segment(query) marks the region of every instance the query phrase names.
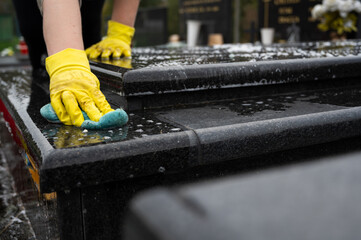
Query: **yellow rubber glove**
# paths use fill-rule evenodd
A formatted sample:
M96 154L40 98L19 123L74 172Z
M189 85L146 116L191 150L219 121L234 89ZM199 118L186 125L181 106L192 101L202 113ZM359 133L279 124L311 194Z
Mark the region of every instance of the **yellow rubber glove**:
M95 75L91 73L89 63L86 55L83 50L71 49L69 48L50 56L46 60L46 68L50 78L50 92L51 104L60 121L67 125L74 125L80 127L84 120L84 118L79 107L79 105L92 121L98 121L103 114L113 111L100 90L100 86L99 81Z
M122 56L127 57L131 57L131 47L130 47L133 35L134 35L135 29L129 26L110 20L108 23L108 28L107 37L103 40L98 43L93 45L87 49L86 48L86 53L90 59L97 59L101 54L101 58L108 59L112 55L113 59L120 58Z

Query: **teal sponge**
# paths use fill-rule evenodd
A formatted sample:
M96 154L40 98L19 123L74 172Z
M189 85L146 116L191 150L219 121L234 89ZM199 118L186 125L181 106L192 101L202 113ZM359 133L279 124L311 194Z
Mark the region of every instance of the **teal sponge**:
M126 112L122 109L117 109L104 115L100 118L98 122L93 122L95 121L90 120L86 113L82 111L85 121L82 123L81 128L89 129L94 130L106 129L120 127L124 125L128 122L128 116ZM52 123L61 123L56 114L50 103L42 107L40 110L41 115L48 121Z

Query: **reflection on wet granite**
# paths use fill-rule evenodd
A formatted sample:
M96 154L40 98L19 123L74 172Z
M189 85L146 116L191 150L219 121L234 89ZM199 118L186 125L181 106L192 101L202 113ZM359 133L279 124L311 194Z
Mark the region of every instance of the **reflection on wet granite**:
M354 107L361 106L361 88L348 88L344 89L330 89L322 91L314 91L302 92L291 94L279 95L273 96L259 97L252 99L231 101L228 106L231 111L235 111L239 113L239 115L251 115L255 113L267 110L276 111L284 111L292 106L298 103L303 102L327 105L333 105L343 107Z
M9 100L16 104L17 109L26 109L29 115L40 130L52 145L56 148L64 148L93 145L101 143L116 142L126 140L146 137L150 135L161 134L182 131L179 127L159 120L155 116L150 113L145 113L141 112L135 113L129 113L129 121L127 125L119 129L105 130L97 130L99 131L81 129L73 126L66 126L59 124L49 123L42 118L39 113L40 108L49 101L49 96L39 85L37 81L32 82L30 69L21 69L23 70L5 71L0 74L0 84L3 89L8 89L6 92Z
M42 128L41 131L51 144L56 148L64 148L84 146L95 145L93 144L116 142L120 141L140 138L144 138L151 135L162 134L166 134L168 133L182 131L181 129L170 124L161 121L149 114L136 113L138 114L130 113L129 116L129 120L128 124L120 128L104 130L92 130L82 129L71 126L66 126L59 124L49 124Z
M157 116L167 121L174 122L186 128L197 129L229 125L233 124L244 123L289 117L337 110L361 106L361 86L353 88L336 88L324 90L312 90L283 94L248 97L214 102L210 102L202 104L194 104L177 108L175 107L157 113Z

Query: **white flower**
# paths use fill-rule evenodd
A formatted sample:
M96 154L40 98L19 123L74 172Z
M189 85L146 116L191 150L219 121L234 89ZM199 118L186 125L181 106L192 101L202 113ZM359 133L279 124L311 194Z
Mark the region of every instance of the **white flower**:
M312 12L312 17L314 18L318 18L322 17L322 16L326 11L325 12L325 7L323 5L319 4L318 4L314 6L314 9L313 7L311 14Z
M355 10L357 13L361 13L361 2L357 1L356 1L354 5L355 9Z
M328 11L332 12L337 10L338 9L338 5L340 4L338 4L340 0L323 0L323 1L322 5L324 6L326 11Z
M354 9L355 1L353 0L340 0L338 3L338 9L340 13L341 17L346 18L349 12L353 11Z

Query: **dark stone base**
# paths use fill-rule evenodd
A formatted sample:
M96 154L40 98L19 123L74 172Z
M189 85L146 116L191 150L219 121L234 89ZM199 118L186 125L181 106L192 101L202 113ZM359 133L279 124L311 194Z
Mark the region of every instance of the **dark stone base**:
M153 235L147 236L147 229L140 229L143 223L135 223L132 221L125 224L124 220L127 213L134 214L133 209L129 209L130 200L142 191L156 187L173 187L191 183L197 183L205 181L220 179L227 176L252 175L262 175L269 169L279 169L290 165L299 166L307 162L316 162L323 157L327 157L361 150L361 138L358 137L329 143L317 145L248 158L234 160L212 165L199 167L172 174L159 174L147 177L131 179L125 181L102 184L95 186L82 188L64 192L58 192L58 196L59 216L62 235L62 239L78 239L84 236L84 239L122 239L124 236L124 228L130 227L138 234L136 238L130 237L134 232L127 235L125 239L150 239ZM168 209L162 209L161 205L154 203L153 207L158 211L155 215L149 216L151 221L152 217L156 222L158 217L166 213ZM83 232L74 226L84 225ZM170 217L176 219L176 216ZM168 224L163 223L165 227Z
M141 194L132 202L126 223L124 240L148 239L171 240L180 239L212 239L216 240L225 239L292 239L357 239L361 232L358 224L361 220L361 211L359 207L361 196L359 189L361 165L360 163L361 151L350 154L340 155L335 157L323 158L319 161L295 166L275 169L257 174L229 178L181 187L169 189L157 189Z

